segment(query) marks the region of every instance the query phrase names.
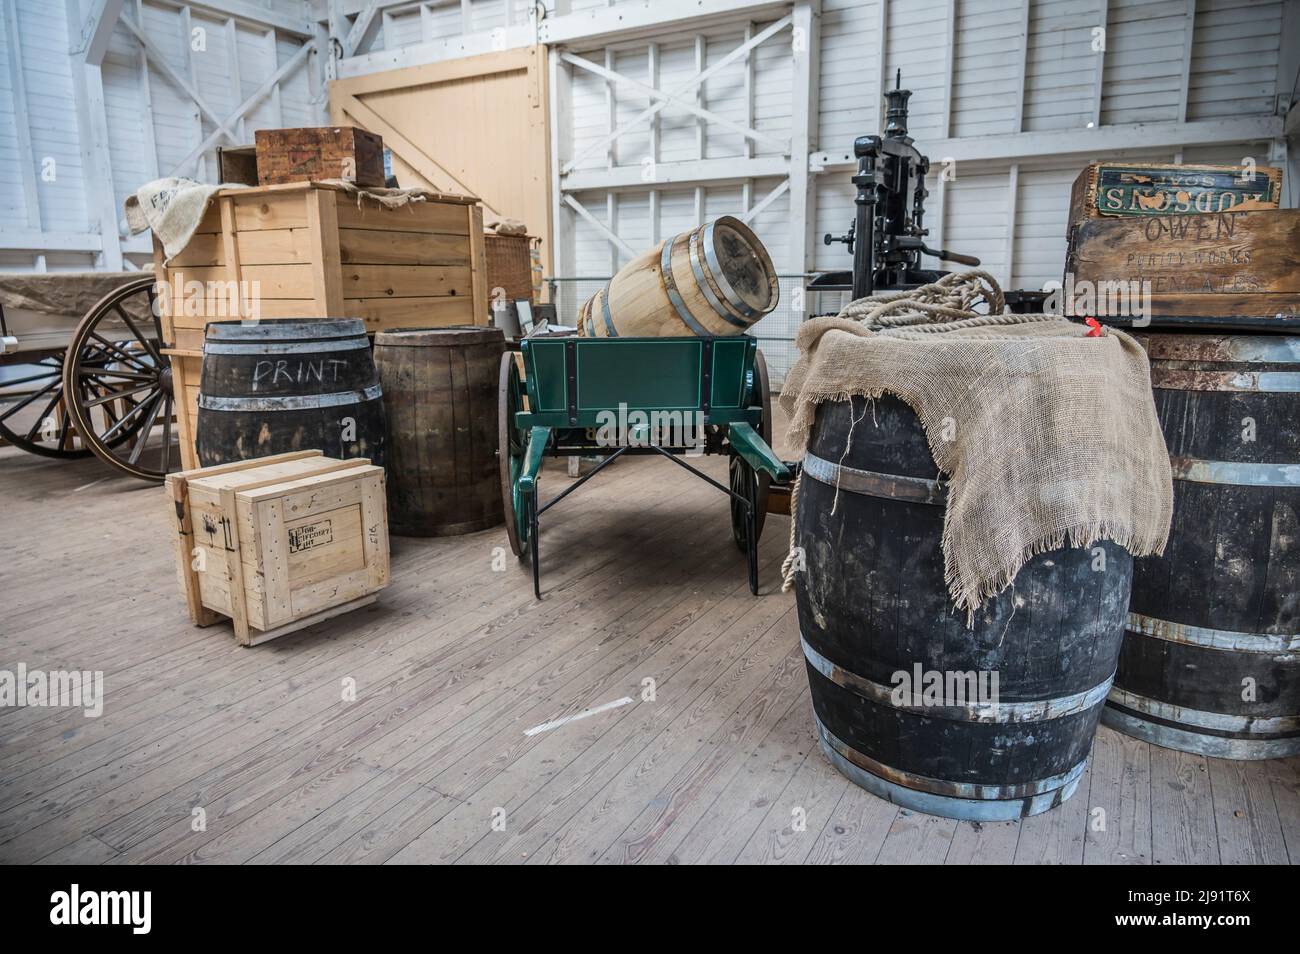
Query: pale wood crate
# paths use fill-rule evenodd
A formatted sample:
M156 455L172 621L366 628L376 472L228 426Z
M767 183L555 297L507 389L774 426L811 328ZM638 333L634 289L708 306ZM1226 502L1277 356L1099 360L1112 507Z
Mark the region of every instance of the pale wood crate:
M430 193L427 201L393 209L352 195L333 185L303 182L218 192L188 245L164 267L162 246L155 240L155 272L168 283L160 299L164 339L172 362L182 463L188 470L197 467L195 423L204 329L210 321L257 317L264 319L351 317L363 319L369 334L392 328L487 324L490 312L481 207L475 197ZM257 311L238 295L207 293L231 281L249 295L258 282Z
M372 602L389 581L389 546L383 469L362 460L338 460L322 456L320 451L304 451L176 473L167 477L166 488L176 523L175 553L179 584L193 623L205 626L229 617L240 645L255 645Z

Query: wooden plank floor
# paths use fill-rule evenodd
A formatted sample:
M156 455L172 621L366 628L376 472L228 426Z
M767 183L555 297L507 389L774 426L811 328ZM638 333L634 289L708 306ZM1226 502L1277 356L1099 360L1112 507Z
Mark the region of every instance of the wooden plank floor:
M830 767L815 745L792 597L776 591L788 522L771 517L763 543L761 597L749 595L722 495L662 460L621 461L547 516L542 541L545 600L533 601L527 568L510 557L497 569L503 531L445 540L394 539L393 584L373 606L254 649L236 647L228 627L192 628L176 591L167 507L160 489L112 476L98 461L51 461L0 449L0 498L6 548L0 567L0 668L104 670L104 715L54 708L0 708L0 862L156 862L1077 863L1300 862L1300 760L1237 764L1162 750L1103 729L1076 797L1052 812L1016 823L975 825L903 811L852 785ZM632 702L528 736L525 730L625 698ZM569 483L552 466L543 487L551 494ZM722 477L726 462L709 458L706 468Z

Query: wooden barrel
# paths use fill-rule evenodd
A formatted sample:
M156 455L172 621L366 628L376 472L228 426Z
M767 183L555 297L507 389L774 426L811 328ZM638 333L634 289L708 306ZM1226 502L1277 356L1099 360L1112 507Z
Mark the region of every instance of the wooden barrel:
M506 346L501 330L477 326L383 331L376 336L375 359L383 388L388 430L388 468L387 487L390 531L401 536L437 536L469 533L500 525L504 520L498 461L498 393L501 358Z
M733 335L743 333L750 325L775 308L779 300L779 286L772 260L756 235L737 218L726 216L669 239L633 259L579 310L579 334L592 337Z
M1070 797L1082 776L1119 653L1131 582L1132 557L1110 541L1041 553L1023 566L1010 589L985 601L969 629L965 613L954 610L945 581L942 545L945 494L918 418L903 401L887 395L868 408L862 399L821 405L803 464L796 505L796 544L803 549L805 568L795 576L798 614L818 736L829 761L852 781L895 804L936 815L975 820L1008 820L1045 811Z
M1171 748L1223 758L1260 759L1300 754L1300 336L1153 334L1142 339L1150 354L1155 402L1171 458L1174 480L1174 507L1170 538L1163 556L1136 561L1129 626L1103 722L1122 732Z
M201 467L312 448L334 458L366 458L378 466L384 465L384 422L380 387L363 322L359 318L213 322L207 325L199 390L196 444Z

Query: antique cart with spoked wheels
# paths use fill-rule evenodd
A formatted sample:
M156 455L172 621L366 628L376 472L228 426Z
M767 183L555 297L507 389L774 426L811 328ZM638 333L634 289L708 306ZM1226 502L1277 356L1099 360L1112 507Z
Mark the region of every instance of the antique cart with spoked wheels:
M57 458L96 456L121 471L142 479L161 480L178 461L173 430L173 405L169 361L162 352L162 331L156 301L154 276L146 273L35 274L0 277L0 317L5 345L0 370L0 438L28 452Z
M535 596L541 596L538 551L539 517L623 454L660 454L729 495L733 538L748 560L750 590L758 593L757 546L766 513L769 481L787 479L790 472L769 446L772 418L766 367L755 340L747 336L682 338L584 338L572 336L538 336L522 341L523 381L513 353L502 356L499 416L501 484L509 539L515 555L531 559ZM591 471L543 504L538 497L543 458L572 455L603 457ZM688 464L685 458L700 454L729 455L729 487Z

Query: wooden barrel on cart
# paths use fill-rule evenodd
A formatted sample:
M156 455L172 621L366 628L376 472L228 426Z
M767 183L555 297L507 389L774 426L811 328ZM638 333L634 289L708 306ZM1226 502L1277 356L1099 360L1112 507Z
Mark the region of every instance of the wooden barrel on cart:
M595 337L643 336L652 337L731 335L743 333L749 326L775 308L779 300L779 286L772 260L757 236L737 218L725 216L667 240L634 258L579 310L579 335Z
M796 545L804 549L805 569L796 575L797 610L821 748L835 767L862 787L905 808L962 819L1005 820L1040 813L1068 799L1079 783L1114 672L1127 610L1133 562L1127 551L1109 542L1042 553L1023 565L1011 588L986 600L968 629L965 612L954 611L944 577L943 530L946 496L919 420L907 404L886 394L870 410L861 398L821 405L803 463L796 508Z
M1170 537L1163 556L1136 560L1128 628L1103 722L1119 731L1171 748L1223 758L1260 759L1300 754L1300 336L1153 334L1141 338L1150 355L1155 403L1171 458L1174 481L1174 507Z
M366 458L383 467L385 434L380 386L363 321L351 319L297 319L256 322L214 322L207 325L199 390L196 444L201 467L300 450L319 449L329 458Z
M388 492L390 532L411 536L437 536L469 533L500 525L504 519L498 464L498 393L501 358L506 346L502 330L475 326L382 331L376 336L375 359L383 389L388 431Z

